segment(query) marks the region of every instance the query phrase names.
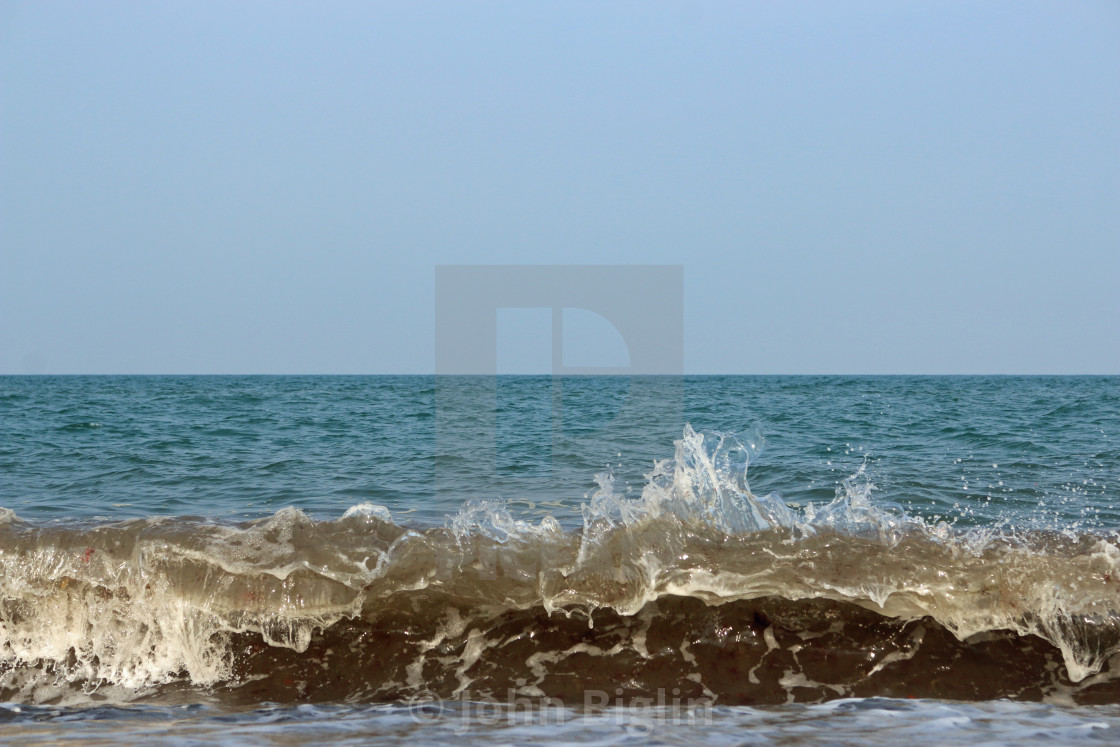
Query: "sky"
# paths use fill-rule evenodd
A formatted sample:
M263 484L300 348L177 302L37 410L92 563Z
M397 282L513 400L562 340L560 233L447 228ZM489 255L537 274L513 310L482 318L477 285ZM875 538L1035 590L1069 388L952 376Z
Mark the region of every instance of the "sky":
M435 362L435 271L439 265L669 265L683 268L683 367L687 373L960 374L1120 374L1120 2L525 2L71 2L0 0L0 373L431 373ZM545 350L536 336L553 312L526 308L497 314L509 371L521 350ZM619 365L618 338L589 326L580 362ZM622 284L618 296L646 304L642 286Z

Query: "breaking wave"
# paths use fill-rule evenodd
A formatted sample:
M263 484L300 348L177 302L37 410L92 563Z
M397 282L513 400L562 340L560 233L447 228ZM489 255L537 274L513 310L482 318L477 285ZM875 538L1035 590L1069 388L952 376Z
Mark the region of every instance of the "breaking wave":
M955 527L924 520L873 498L873 487L861 472L845 481L829 504L789 507L778 493L757 496L747 484L748 466L762 450L762 437L699 434L687 426L673 457L655 464L639 497L628 497L605 472L582 509L582 527L571 532L550 516L536 524L520 519L499 502L471 501L441 527L402 526L381 506L358 504L334 521L317 521L290 507L266 519L234 525L190 517L153 517L108 524L34 524L0 508L0 699L32 703L169 700L200 690L232 702L393 702L428 693L443 698L516 694L578 702L588 688L632 696L665 691L727 704L811 701L853 696L992 698L1120 703L1120 541L1112 534Z

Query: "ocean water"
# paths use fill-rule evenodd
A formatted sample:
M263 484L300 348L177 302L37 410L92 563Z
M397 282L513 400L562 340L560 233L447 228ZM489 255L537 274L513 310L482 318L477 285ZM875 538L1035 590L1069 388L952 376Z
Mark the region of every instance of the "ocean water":
M920 737L944 743L1016 744L1040 739L1120 741L1120 377L254 377L0 377L0 743L445 743L450 739L504 743L786 743L891 744Z

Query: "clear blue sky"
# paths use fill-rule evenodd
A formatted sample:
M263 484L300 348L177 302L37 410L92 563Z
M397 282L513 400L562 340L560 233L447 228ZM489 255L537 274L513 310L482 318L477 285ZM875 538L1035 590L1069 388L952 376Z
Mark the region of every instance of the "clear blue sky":
M437 264L681 264L685 270L685 370L700 373L1120 373L1120 3L1112 2L381 2L58 2L3 0L0 4L0 373L424 373L433 368L434 269Z

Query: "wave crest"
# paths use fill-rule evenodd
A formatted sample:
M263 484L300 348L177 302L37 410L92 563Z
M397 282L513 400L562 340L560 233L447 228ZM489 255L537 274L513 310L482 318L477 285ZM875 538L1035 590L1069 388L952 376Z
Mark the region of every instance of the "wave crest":
M764 446L761 433L704 435L686 427L672 458L654 464L639 498L619 492L609 472L595 476L598 486L582 507L583 527L567 532L550 516L535 524L516 517L499 501L470 501L442 527L410 528L396 524L387 508L370 504L355 505L336 521L315 521L292 507L263 520L231 526L197 519L148 518L90 527L33 525L0 508L0 696L40 703L112 690L126 700L174 684L247 687L262 676L260 661L286 662L303 672L309 650L323 657L332 640L376 661L401 661L400 675L345 697L392 698L446 676L452 691L499 664L514 683L569 657L558 647L572 624L583 625L600 653L612 651L643 672L654 658L641 630L652 628L665 610L691 609L683 600L740 612L700 615L758 633L763 658L772 650L755 603L791 612L806 640L826 639L813 610L860 630L842 644L877 651L883 635L909 631L875 667L850 666L834 693L856 692L851 683L900 671L921 644L917 628L943 630L966 648L989 635L1011 637L1021 649L1035 635L1057 651L1066 685L1111 681L1109 660L1120 652L1120 550L1115 537L959 530L909 515L899 506L877 502L863 470L842 483L830 504L788 507L779 493L753 494L746 475ZM699 683L714 673L689 651L715 633L687 626L672 646L684 677ZM511 656L487 636L496 631L535 643ZM407 625L430 636L393 636L403 610L410 610ZM1046 663L1033 676L1052 678ZM555 641L535 631L558 630ZM382 635L398 648L378 647Z

